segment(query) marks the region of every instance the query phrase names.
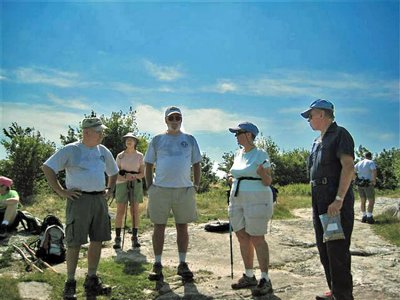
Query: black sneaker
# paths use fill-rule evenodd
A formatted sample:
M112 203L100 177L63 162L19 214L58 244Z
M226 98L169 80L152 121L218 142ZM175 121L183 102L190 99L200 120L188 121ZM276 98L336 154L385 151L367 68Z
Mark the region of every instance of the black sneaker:
M185 262L181 262L178 266L177 270L177 274L183 278L193 278L193 274L191 270L189 268L187 263Z
M120 249L121 247L121 237L116 237L114 241L114 243L113 248L116 249Z
M252 290L252 295L255 296L261 296L269 294L272 294L273 292L272 284L270 280L267 281L265 278L261 278L259 283L258 284L255 289Z
M86 276L85 280L84 285L86 296L91 296L110 295L111 293L112 288L108 285L103 284L101 280L97 275L92 275L94 276Z
M7 237L7 225L5 224L1 224L0 227L0 239L3 239Z
M367 217L365 214L362 218L361 222L364 223L368 222L367 221Z
M74 280L69 280L65 282L63 294L63 299L66 300L73 300L77 299L76 292L76 281Z
M253 274L253 277L249 277L244 274L243 275L240 279L239 279L237 283L235 283L231 284L232 289L240 289L249 288L257 285L257 280L255 276Z
M132 248L137 248L141 247L141 245L138 240L138 237L132 237L131 241L132 243Z
M366 220L368 224L374 224L375 222L375 221L372 215L371 217L367 217L367 220Z
M163 276L162 269L163 267L161 263L157 262L153 264L152 272L148 275L148 279L151 281L158 281L163 280L164 277Z

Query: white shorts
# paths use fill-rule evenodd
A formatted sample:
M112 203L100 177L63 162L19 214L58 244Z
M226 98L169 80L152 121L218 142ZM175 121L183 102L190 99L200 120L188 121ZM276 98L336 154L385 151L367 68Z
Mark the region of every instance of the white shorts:
M229 216L232 228L234 232L244 229L250 236L260 236L267 233L268 225L269 220L272 218L273 212L273 198L272 191L269 189L265 191L240 191L237 197L233 196L233 191L230 196L230 203L228 209Z

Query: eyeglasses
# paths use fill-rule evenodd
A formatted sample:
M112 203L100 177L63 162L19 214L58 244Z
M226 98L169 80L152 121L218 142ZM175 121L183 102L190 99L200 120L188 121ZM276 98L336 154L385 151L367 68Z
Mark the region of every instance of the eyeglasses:
M178 122L182 120L182 117L179 115L171 115L167 118L170 122L174 121Z
M242 134L246 133L246 131L238 131L235 133L235 137L236 137Z

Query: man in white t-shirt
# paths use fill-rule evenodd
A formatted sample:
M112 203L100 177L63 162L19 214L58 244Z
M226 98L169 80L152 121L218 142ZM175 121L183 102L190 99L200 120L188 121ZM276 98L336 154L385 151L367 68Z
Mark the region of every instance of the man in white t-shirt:
M357 178L356 183L358 186L358 190L361 202L362 222L371 224L375 223L373 216L373 211L375 200L375 193L374 186L376 185L377 171L376 165L372 158L371 152L367 152L364 159L358 162L355 166L355 170ZM368 200L368 207L366 212L366 200Z
M118 167L111 152L101 143L103 139L105 127L99 118L94 117L82 119L82 141L74 142L65 146L52 155L42 166L43 171L50 186L59 196L66 199L66 237L67 251L66 255L67 271L67 280L64 287L63 299L67 300L77 299L76 292L76 282L75 275L81 246L90 240L88 251L88 272L84 284L86 297L94 297L98 295L110 295L111 287L102 283L101 279L97 275L97 270L101 255L102 243L111 239L111 226L106 198L111 196L116 183L118 172ZM65 187L62 186L57 177L57 173L64 170L66 174ZM107 183L105 174L109 175Z
M163 279L161 259L164 243L164 234L168 218L172 209L177 231L177 241L179 256L178 274L187 281L194 277L186 262L186 255L189 243L188 224L197 219L195 196L199 186L201 174L201 154L196 140L192 135L181 132L182 116L181 109L173 106L166 109L165 114L166 132L155 136L150 143L144 158L145 164L145 173L149 199L148 206L149 217L154 224L154 230L152 239L155 258L155 262L153 266L153 273L149 274L149 279L159 281ZM193 183L190 177L193 169ZM153 179L154 166L155 167L155 175Z

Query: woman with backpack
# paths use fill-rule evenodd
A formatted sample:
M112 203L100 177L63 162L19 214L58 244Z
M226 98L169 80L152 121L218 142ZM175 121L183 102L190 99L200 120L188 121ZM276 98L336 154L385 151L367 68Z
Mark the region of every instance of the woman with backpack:
M16 217L17 216L17 212L19 201L19 196L17 191L11 189L12 183L13 185L13 180L4 176L0 176L0 235L0 239L3 239L7 237L7 232L8 232L14 229L18 226L18 221Z
M119 174L117 180L115 197L117 205L117 211L115 225L116 238L115 238L114 249L121 249L121 228L126 225L124 221L124 215L126 221L126 216L128 205L130 205L130 213L132 220L132 236L131 240L132 244L132 248L137 248L141 246L138 240L138 230L140 218L139 211L139 204L143 202L143 189L142 180L144 176L144 167L143 154L136 150L139 139L132 133L128 133L122 137L125 144L126 149L117 155L116 160L119 170Z

